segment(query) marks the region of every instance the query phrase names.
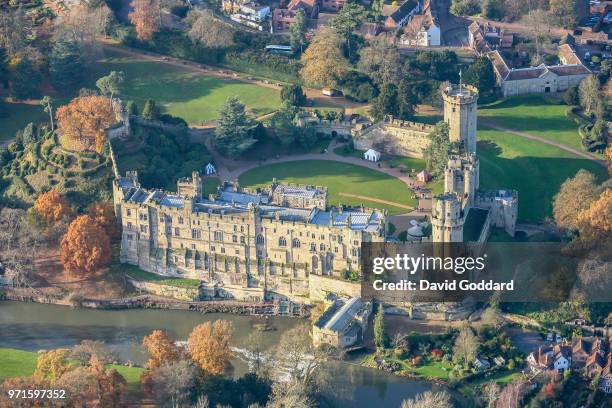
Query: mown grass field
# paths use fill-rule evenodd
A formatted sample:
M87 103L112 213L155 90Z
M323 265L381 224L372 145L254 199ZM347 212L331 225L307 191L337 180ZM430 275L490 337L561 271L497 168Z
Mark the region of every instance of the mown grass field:
M546 218L552 216L553 198L558 191L561 184L569 177L573 177L579 169L585 169L595 174L600 182L607 178L606 169L595 162L576 156L557 147L530 140L511 134L484 128L480 128L478 132L478 153L480 160L480 188L485 189L513 188L519 191L519 220L525 222L541 222Z
M36 123L48 120L49 116L44 112L43 107L37 104L15 103L3 103L2 108L7 116L0 116L0 144L3 142L13 138L18 130L22 129L30 122Z
M124 101L133 100L142 108L146 99L153 99L170 114L185 119L188 123L193 125L216 119L218 111L229 97L236 96L249 108L254 115L260 115L275 110L280 104L279 92L274 89L234 80L217 78L166 63L138 59L108 52L104 58L98 61L92 78L96 79L113 70L122 71L126 74L125 90L121 96Z
M555 99L542 96L529 96L527 97L517 97L505 99L495 103L478 107L479 118L489 121L506 128L529 133L579 150L583 150L578 130L578 124L567 113L570 107Z
M31 376L36 369L38 352L28 351L12 348L4 348L0 347L0 382L8 378ZM126 380L130 390L137 390L140 382L140 377L144 369L139 367L128 367L116 364L109 364L107 367L116 369Z
M329 204L334 205L340 204L357 205L362 203L367 206L387 209L392 214L400 214L408 211L405 209L381 203L343 196L338 193L345 193L375 198L415 207L416 201L412 196L412 191L401 181L393 177L374 170L350 164L330 161L314 160L306 160L266 165L251 170L239 176L239 181L242 186L254 187L268 185L275 177L278 181L323 186L328 187L329 197Z

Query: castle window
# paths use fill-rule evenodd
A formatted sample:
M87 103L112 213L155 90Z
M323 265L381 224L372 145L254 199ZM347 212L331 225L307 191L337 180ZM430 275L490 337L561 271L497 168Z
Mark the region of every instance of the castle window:
M310 250L311 252L315 252L316 250L316 245L315 243L311 243L310 246Z
M286 239L284 237L280 237L278 242L279 246L284 247L285 247L287 243L286 244Z
M191 247L192 250L195 250L196 249L196 245L194 244L192 244ZM196 259L198 258L198 254L196 252Z
M183 224L184 220L182 216L179 216L178 221L179 224Z
M221 247L221 253L224 254L225 254L225 248L223 247Z
M236 249L235 252L236 255L240 255L240 253L239 249Z
M133 240L133 235L131 234L127 234L127 239L129 240Z
M264 244L264 238L260 233L258 236L257 234L256 243L259 244Z
M242 231L240 232L244 232L244 226L241 226L240 230Z
M335 235L331 235L331 237L332 241L336 241L336 236Z
M215 252L215 247L213 246L211 246L211 252Z
M342 243L343 241L343 240L342 236L338 236L338 243Z
M214 240L218 241L222 241L223 239L223 235L222 231L215 231L214 234Z
M128 230L131 230L133 227L131 222L128 222L127 225Z
M355 248L352 251L352 256L356 257L359 256L359 250Z
M233 227L233 231L236 232L237 232L237 227L235 224Z
M171 232L171 228L172 227L168 226L165 231L167 235L171 235L172 231Z
M240 243L244 244L245 242L245 238L246 237L242 236L240 238Z
M201 230L196 229L192 229L192 238L195 239L200 239L201 237Z
M315 235L313 232L311 235L312 240L313 239L315 239Z
M338 253L338 247L336 247L338 246L334 247L334 252L337 253Z
M237 241L237 237L236 235L232 235L232 242L236 243Z
M126 209L126 216L129 216L127 217L131 216L131 211L130 209Z
M295 238L292 241L292 247L295 248L300 248L300 243L299 239Z
M179 228L175 228L175 236L180 236L180 230Z
M325 244L321 243L319 247L320 250L323 251L325 250Z
M360 243L356 240L352 243L356 246L360 245L358 244Z
M147 233L147 226L145 225L141 225L140 227L140 231L143 233Z

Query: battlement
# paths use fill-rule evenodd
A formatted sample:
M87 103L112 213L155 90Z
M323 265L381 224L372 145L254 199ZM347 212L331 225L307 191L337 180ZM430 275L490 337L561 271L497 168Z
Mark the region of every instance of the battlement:
M477 88L471 85L467 85L463 84L459 85L449 83L443 90L443 100L454 103L474 103L478 97L478 92Z

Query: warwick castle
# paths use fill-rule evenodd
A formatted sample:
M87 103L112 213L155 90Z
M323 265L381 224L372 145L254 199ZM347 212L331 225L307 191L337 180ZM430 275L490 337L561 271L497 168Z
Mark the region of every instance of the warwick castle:
M387 241L388 224L386 211L361 207L355 208L329 207L326 187L273 183L265 188L255 190L240 187L237 183L224 182L216 193L204 198L200 175L195 171L190 178L178 180L176 192L143 189L140 185L137 173L129 171L125 177L117 177L113 183L114 204L118 219L122 226L121 261L161 275L200 279L211 295L250 301L266 299L287 299L299 302L321 299L330 292L360 297L361 285L341 278L360 273L361 243ZM478 92L473 86L447 86L444 92L444 121L448 124L450 140L458 146L458 153L449 159L444 176L444 193L433 198L431 219L432 235L429 239L436 242L486 241L491 226L502 228L514 236L517 216L517 192L512 190L479 191L479 162L476 152L477 106ZM429 140L427 136L434 128L429 125L390 119L352 133L357 149L377 148L386 153L421 157Z

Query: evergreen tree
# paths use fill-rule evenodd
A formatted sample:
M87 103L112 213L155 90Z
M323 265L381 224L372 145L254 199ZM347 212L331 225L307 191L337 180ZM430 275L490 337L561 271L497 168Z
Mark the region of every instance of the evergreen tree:
M444 122L439 122L432 133L428 135L430 142L428 146L424 151L424 158L426 162L427 170L434 175L438 176L442 174L447 163L452 150L452 145L449 139L449 130L448 125Z
M398 115L400 119L406 120L410 119L414 115L415 111L415 107L417 102L417 98L414 94L412 87L407 80L403 79L399 83L397 100L398 106Z
M38 141L38 132L36 126L32 123L31 122L26 125L27 126L23 129L22 134L23 145L27 147L29 145L34 143Z
M147 99L144 106L142 113L142 117L146 119L152 120L156 120L159 119L160 113L160 111L156 104L154 100L150 99Z
M330 20L330 25L339 35L345 39L347 47L347 51L349 59L351 58L350 51L351 53L351 46L350 41L353 31L361 26L364 10L363 6L357 3L346 2L334 18Z
M18 99L26 99L38 96L39 87L41 82L41 77L40 73L29 59L24 57L15 66L12 84L12 96Z
M290 26L290 42L293 52L301 54L304 50L306 43L305 34L307 30L307 24L305 14L303 9L299 9L296 14L295 18L295 22Z
M377 312L374 319L374 332L375 344L378 349L383 349L388 347L389 343L389 338L385 324L384 317L384 310L382 304L379 304Z
M294 106L300 106L305 104L306 98L303 91L302 87L294 84L284 85L281 90L281 100L290 104Z
M230 157L237 157L251 148L256 142L252 132L256 124L253 120L248 117L245 110L245 106L237 97L230 97L219 112L218 124L215 130L215 143L220 152Z
M137 116L138 114L138 108L137 104L133 101L128 101L126 105L127 112L131 115L133 116Z
M49 62L49 71L52 83L58 90L73 89L80 85L83 79L83 75L84 69L79 46L76 42L61 38L54 42L50 55Z
M470 65L464 76L465 82L474 86L478 89L480 94L488 94L492 92L496 84L496 80L495 75L491 61L486 57L478 57L474 63Z
M398 96L397 87L392 83L386 83L381 87L380 94L374 98L370 113L375 120L378 121L384 119L385 115L391 115L397 117L399 113L398 104Z
M569 88L568 88L564 94L563 97L565 103L570 106L574 106L579 104L580 102L578 87L577 86L573 86Z
M112 99L120 93L123 85L125 81L125 74L121 71L111 71L108 75L100 78L96 82L96 86L100 91L102 95L108 96Z
M8 87L9 78L8 61L8 57L6 51L3 47L0 47L0 85L1 83L4 88Z

